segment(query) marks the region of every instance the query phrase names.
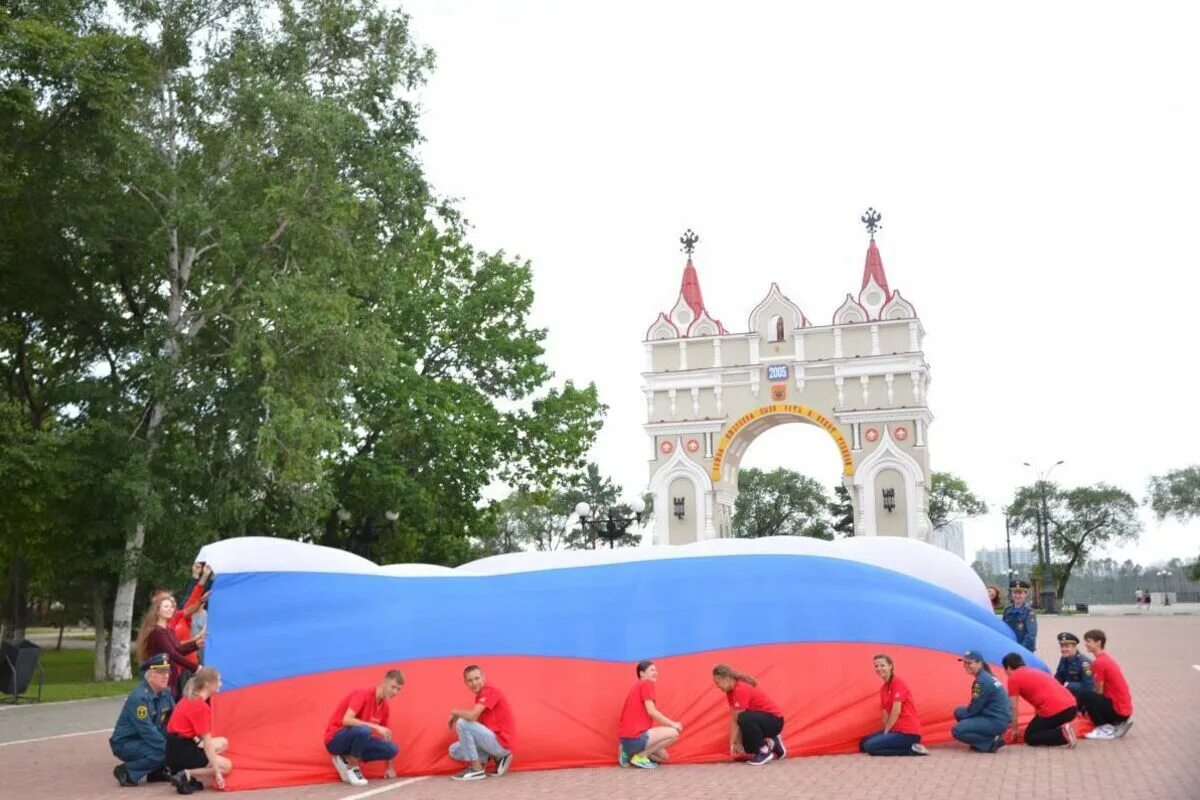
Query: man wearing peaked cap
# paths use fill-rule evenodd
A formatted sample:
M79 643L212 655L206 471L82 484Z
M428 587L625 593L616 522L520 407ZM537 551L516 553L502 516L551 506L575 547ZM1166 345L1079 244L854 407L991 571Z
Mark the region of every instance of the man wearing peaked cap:
M1057 635L1061 657L1055 673L1055 679L1069 690L1077 697L1081 691L1094 690L1095 686L1091 662L1079 651L1078 647L1080 640L1074 633L1064 632Z
M1031 652L1036 652L1037 623L1035 611L1026 604L1030 584L1023 580L1015 580L1010 583L1012 602L1005 610L1003 614L1003 620L1013 632L1017 642Z
M136 786L144 778L151 782L168 781L169 775L164 767L166 740L165 730L167 719L174 707L174 701L168 688L171 667L168 655L162 652L148 658L139 666L144 679L128 696L109 739L112 752L122 763L114 768L113 775L121 786Z

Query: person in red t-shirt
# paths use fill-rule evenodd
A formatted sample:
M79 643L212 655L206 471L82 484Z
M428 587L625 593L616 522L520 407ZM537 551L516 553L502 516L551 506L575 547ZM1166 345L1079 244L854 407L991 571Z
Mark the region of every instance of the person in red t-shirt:
M359 786L368 784L359 766L363 762L384 760L388 762L384 777L391 779L396 775L392 761L398 753L389 725L390 711L388 701L400 691L406 680L401 670L389 670L378 685L353 691L343 698L328 721L324 737L325 747L339 776L344 782Z
M758 688L757 680L724 664L717 664L712 673L714 682L726 695L731 709L730 752L735 757L752 753L752 757L747 763L753 765L763 765L772 760L785 758L787 752L781 737L784 721L781 709Z
M897 756L928 755L928 750L921 743L921 726L911 692L904 681L895 674L893 660L888 654L874 655L874 669L883 682L880 694L882 729L861 739L859 747L860 751L875 756Z
M628 694L623 705L618 726L618 760L621 767L632 765L642 768L651 768L668 760L667 748L677 740L683 728L682 724L667 717L656 707L656 683L658 672L657 667L652 661L642 660L636 666L637 681Z
M1078 692L1078 705L1097 727L1084 736L1090 739L1110 739L1123 737L1132 725L1133 704L1130 690L1122 671L1116 662L1106 651L1106 634L1101 630L1095 629L1084 633L1084 643L1089 652L1096 657L1092 667L1095 690Z
M498 687L488 684L480 667L472 664L464 669L464 682L469 690L474 693L474 705L468 709L451 709L448 726L457 733L458 740L449 747L450 757L457 761L467 762L467 766L452 778L458 780L478 780L486 777L486 763L490 757L495 760L497 777L504 775L511 766L515 741L515 722L510 704L502 691Z
M1010 698L1012 723L1010 730L1011 739L1015 742L1019 739L1019 724L1018 711L1019 701L1022 697L1034 707L1035 717L1024 730L1025 743L1031 746L1066 746L1073 749L1077 740L1071 721L1077 716L1076 700L1074 695L1047 672L1027 667L1021 655L1016 653L1008 653L1001 661L1007 675L1008 693Z
M171 779L179 794L190 794L204 787L199 778L211 777L219 790L225 787L224 777L234 768L232 762L222 754L228 747L227 738L212 736L212 711L208 701L211 696L219 692L221 683L219 672L210 666L199 669L189 685L191 694L181 700L172 713L167 726L166 767L173 773Z

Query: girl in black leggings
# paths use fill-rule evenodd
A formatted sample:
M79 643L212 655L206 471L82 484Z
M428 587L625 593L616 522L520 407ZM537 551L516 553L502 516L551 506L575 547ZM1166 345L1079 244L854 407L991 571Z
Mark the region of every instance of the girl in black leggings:
M781 709L758 688L757 680L724 664L720 664L713 668L713 681L726 695L731 709L730 752L732 756L751 755L751 759L746 763L757 766L765 764L772 760L785 758L787 752L781 737L784 720Z

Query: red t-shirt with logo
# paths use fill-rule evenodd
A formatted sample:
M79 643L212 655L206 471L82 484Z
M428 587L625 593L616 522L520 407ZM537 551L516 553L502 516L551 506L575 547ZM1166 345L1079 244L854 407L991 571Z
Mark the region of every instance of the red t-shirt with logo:
M1106 652L1101 652L1096 658L1092 666L1094 680L1098 684L1103 682L1103 694L1110 699L1117 714L1127 717L1133 714L1133 705L1129 687L1120 668L1113 658Z
M1007 676L1008 693L1010 697L1018 696L1030 703L1038 717L1048 717L1053 716L1077 705L1077 701L1070 691L1048 673L1028 667L1019 667Z
M198 698L184 698L176 706L170 717L167 728L167 732L188 738L201 737L212 732L212 709L204 699Z
M892 732L921 736L921 728L919 719L911 693L906 684L899 677L893 676L890 680L884 683L881 689L880 698L881 709L889 715L894 705L898 700L901 704L900 714L891 728Z
M656 689L655 682L648 679L638 680L628 694L621 712L618 733L619 738L628 739L636 738L655 724L646 709L645 704L647 700L656 701Z
M732 690L727 693L728 702L731 708L739 710L759 711L779 717L783 716L780 708L758 688L742 681L738 681Z
M484 685L475 697L475 705L484 705L484 710L477 720L494 733L502 746L506 749L510 750L514 749L515 739L515 722L510 705L502 691L493 685Z
M357 719L362 721L387 727L390 715L390 709L387 701L376 701L376 687L354 690L340 702L328 723L324 740L326 744L330 743L339 730L343 728L343 720L347 710L353 710Z

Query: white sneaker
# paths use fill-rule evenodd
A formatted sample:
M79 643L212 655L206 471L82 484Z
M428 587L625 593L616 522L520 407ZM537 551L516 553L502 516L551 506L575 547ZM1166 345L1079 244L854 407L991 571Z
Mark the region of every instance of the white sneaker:
M496 761L496 767L495 776L502 776L507 773L511 765L513 756L511 752L495 760Z
M357 786L366 786L368 783L358 766L348 767L348 782Z
M1085 734L1085 738L1097 740L1111 740L1116 738L1115 732L1112 725L1103 725Z
M332 757L332 762L339 777L343 782L350 783L349 772L349 767L340 754L332 756Z
M920 743L914 743L911 747L911 751L918 755L925 756L929 755L929 751L927 747Z

